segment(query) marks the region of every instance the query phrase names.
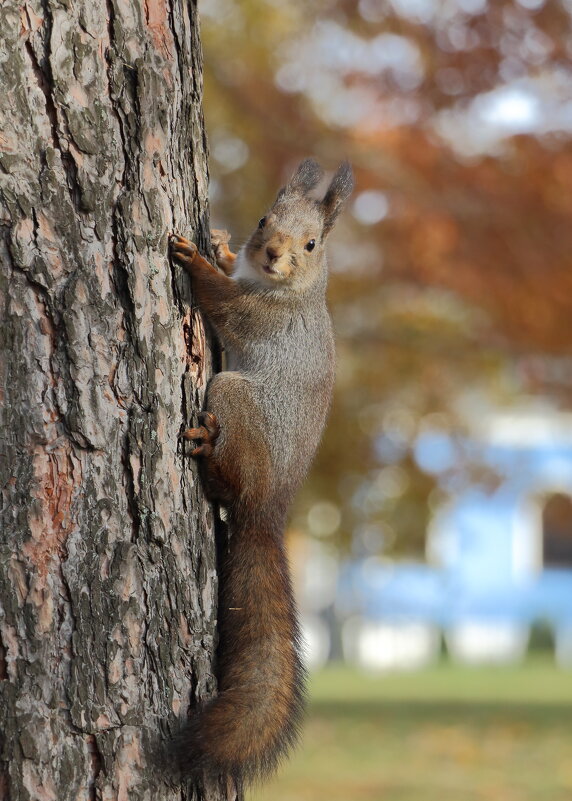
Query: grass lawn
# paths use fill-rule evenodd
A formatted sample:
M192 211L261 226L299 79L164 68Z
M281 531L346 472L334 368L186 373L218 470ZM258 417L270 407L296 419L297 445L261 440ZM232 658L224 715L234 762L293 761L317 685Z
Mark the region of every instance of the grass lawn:
M548 660L536 660L518 668L470 669L444 664L421 673L372 676L341 667L331 668L314 676L311 682L311 705L301 748L273 780L250 792L248 801L572 801L572 672L557 671Z

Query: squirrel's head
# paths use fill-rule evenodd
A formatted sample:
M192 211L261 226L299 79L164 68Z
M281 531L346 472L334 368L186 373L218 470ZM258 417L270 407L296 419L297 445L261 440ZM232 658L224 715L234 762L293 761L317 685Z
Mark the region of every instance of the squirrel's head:
M287 185L280 190L274 203L266 215L262 218L240 254L241 265L237 273L268 286L285 285L299 292L312 285L323 271L325 264L325 241L353 187L353 175L349 163L345 162L339 166L323 198L319 201L310 195L323 176L323 169L313 159L306 159L299 166Z

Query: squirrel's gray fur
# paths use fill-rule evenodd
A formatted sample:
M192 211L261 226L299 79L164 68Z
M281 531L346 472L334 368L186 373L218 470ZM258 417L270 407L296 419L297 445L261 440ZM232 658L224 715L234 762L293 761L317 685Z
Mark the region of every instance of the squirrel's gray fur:
M299 634L283 538L289 506L310 465L320 439L329 407L334 377L334 341L326 300L327 268L324 242L353 186L351 167L346 163L340 165L321 201L309 195L322 178L322 170L314 160L304 160L236 257L227 249L228 234L214 239L218 263L233 277L216 272L196 251L196 247L178 236L172 244L173 256L190 271L198 304L212 323L227 353L228 369L212 378L207 392L207 424L186 432L187 438L203 441L192 453L203 458L204 481L209 495L227 509L231 545L223 550L220 578L218 671L219 695L195 714L179 741L179 757L185 770L232 774L237 784L270 771L296 740L304 695L304 674L299 655Z

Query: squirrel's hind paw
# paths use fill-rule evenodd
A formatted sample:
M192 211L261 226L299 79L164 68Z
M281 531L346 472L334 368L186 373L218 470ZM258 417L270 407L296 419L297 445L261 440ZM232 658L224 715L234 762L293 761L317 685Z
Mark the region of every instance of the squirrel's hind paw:
M191 452L190 456L209 456L212 452L214 444L220 433L220 427L215 415L209 412L201 412L199 416L202 426L187 429L182 433L182 437L186 440L198 440L202 443Z

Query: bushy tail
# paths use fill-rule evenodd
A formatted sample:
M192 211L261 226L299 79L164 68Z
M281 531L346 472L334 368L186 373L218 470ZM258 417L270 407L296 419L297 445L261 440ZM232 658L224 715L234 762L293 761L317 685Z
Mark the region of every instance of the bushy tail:
M261 777L271 772L297 741L305 695L305 677L299 654L300 642L287 561L283 548L281 532L272 531L268 520L231 521L230 545L222 557L219 605L217 667L220 693L196 712L177 740L177 749L180 767L186 775L201 773L231 775L237 784Z

